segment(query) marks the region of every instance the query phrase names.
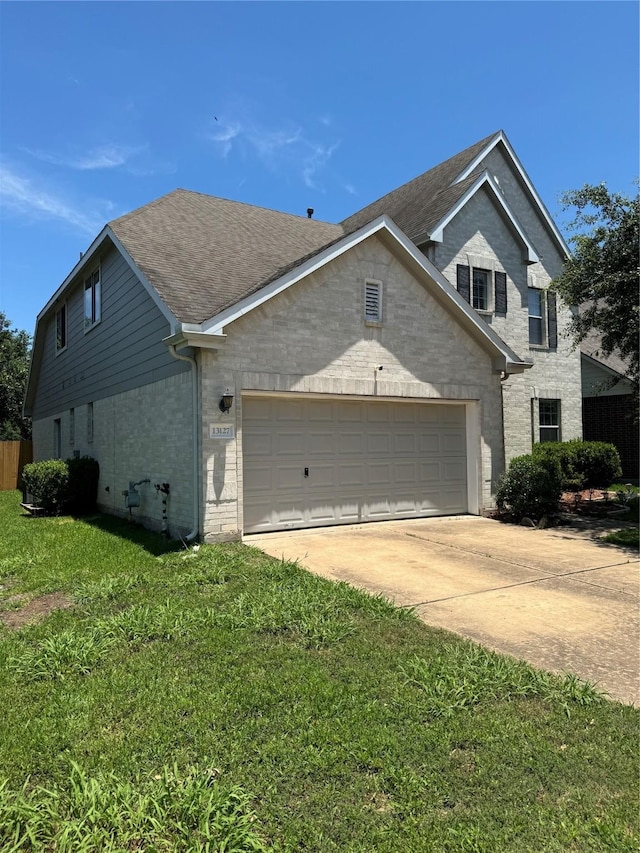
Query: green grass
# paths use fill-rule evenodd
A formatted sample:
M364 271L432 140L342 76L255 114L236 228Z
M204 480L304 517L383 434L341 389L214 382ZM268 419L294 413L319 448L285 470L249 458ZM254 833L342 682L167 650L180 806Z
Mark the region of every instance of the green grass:
M640 536L638 527L627 527L600 537L605 542L633 549L640 550Z
M638 849L637 710L604 699L593 687L572 677L556 678L422 624L412 614L342 584L334 584L237 543L186 551L115 519L34 519L21 515L18 493L0 493L0 600L19 593L64 592L76 603L16 632L0 627L0 843L2 851L309 851L349 853L493 851L630 851Z

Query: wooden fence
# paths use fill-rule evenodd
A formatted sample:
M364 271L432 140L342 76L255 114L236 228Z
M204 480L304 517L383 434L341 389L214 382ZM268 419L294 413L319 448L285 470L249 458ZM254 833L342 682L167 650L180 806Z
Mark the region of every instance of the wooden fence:
M0 491L14 490L19 488L21 474L24 465L32 461L33 456L32 441L0 441Z

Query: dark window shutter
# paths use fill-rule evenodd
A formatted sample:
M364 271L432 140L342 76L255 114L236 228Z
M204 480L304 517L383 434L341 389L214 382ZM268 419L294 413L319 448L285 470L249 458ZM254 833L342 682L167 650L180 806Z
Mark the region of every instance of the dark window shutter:
M547 291L547 308L548 330L548 346L552 349L557 349L558 344L557 327L557 314L556 293L553 291Z
M506 273L497 271L495 273L495 313L500 314L507 314L507 280Z
M470 302L470 267L466 265L457 265L457 289L461 296L468 302Z

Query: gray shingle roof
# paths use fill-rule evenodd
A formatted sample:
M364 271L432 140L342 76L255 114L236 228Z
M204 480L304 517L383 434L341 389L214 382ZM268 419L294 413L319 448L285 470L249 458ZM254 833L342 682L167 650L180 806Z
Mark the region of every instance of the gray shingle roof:
M112 230L157 292L180 322L200 323L248 295L305 256L315 253L344 234L341 226L279 212L181 189L178 189L109 223Z
M622 375L626 375L629 365L616 353L611 353L605 356L602 350L602 340L599 334L591 330L579 344L580 352L600 362L612 370Z
M453 207L476 177L476 172L457 184L451 183L495 137L494 133L369 205L337 225L180 189L174 191L108 224L143 273L178 320L184 323L201 323L244 298L329 245L384 214L392 218L411 240L419 243L434 225Z
M383 214L387 214L413 242L420 242L425 239L428 233L457 202L482 170L479 169L459 184L451 185L458 176L472 161L497 135L498 135L497 131L379 199L342 221L346 233L353 231Z

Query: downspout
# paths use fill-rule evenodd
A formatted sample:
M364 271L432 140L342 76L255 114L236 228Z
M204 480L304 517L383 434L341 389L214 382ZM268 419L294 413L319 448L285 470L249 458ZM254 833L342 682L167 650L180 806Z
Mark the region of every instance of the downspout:
M179 354L173 344L169 344L168 348L172 356L178 360L189 363L191 367L192 381L192 399L193 417L192 421L193 463L193 523L192 530L183 538L188 542L194 541L199 533L199 475L200 471L199 458L198 392L198 378L197 363L196 358Z

